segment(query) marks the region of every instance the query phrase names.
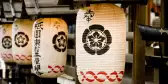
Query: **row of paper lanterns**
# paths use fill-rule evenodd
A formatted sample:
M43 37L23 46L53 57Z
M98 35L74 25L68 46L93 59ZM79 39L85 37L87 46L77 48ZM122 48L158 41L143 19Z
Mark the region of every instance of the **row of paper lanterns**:
M7 63L11 63L16 62L17 64L26 65L33 65L33 70L34 70L36 74L43 73L39 71L41 70L39 69L45 70L45 66L46 68L51 70L50 74L52 75L49 77L56 77L59 73L52 76L53 72L56 72L53 69L55 68L55 64L59 64L60 65L58 66L62 68L58 68L63 70L66 63L67 47L67 38L68 34L67 25L65 21L61 19L57 18L41 18L43 19L39 19L36 21L35 22L29 19L17 19L12 23L14 24L3 24L1 27L1 48L0 46L1 58Z
M88 7L80 9L77 14L76 27L76 57L77 73L79 81L83 84L90 84L88 83L97 84L101 83L105 84L110 83L120 84L122 80L124 72L125 62L125 54L126 32L126 22L125 15L123 11L120 7L110 4L94 4ZM1 29L0 33L1 39L0 37L1 42L0 46L1 58L6 62L11 62L11 63L15 62L22 65L32 65L34 73L40 77L47 78L55 78L63 73L65 64L66 64L67 48L68 31L66 22L62 19L58 18L41 18L35 21L27 19L18 19L13 22L13 24L3 24L0 29Z

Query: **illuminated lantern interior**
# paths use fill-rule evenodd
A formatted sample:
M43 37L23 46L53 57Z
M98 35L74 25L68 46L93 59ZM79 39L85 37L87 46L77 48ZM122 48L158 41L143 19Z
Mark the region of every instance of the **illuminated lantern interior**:
M12 27L12 46L13 46L12 48L14 61L19 64L22 65L31 65L32 63L32 29L34 21L33 21L29 19L16 19L13 24Z
M0 57L4 60L5 63L13 63L14 62L12 54L12 24L3 24L0 29L0 55L1 53Z
M123 78L125 65L126 42L126 20L124 11L119 7L115 5L111 4L107 4L103 3L105 4L91 4L90 7L82 8L78 11L77 15L76 28L76 58L77 70L78 80L79 80L81 84L121 84Z
M43 18L39 19L34 22L32 40L32 60L33 72L38 76L42 78L55 78L63 73L65 64L66 64L67 50L67 46L68 32L67 25L65 21L59 18Z

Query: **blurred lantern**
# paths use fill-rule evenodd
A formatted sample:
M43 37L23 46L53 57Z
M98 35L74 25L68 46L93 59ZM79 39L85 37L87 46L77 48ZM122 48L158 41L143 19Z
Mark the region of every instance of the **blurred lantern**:
M152 27L159 28L160 28L161 23L160 22L160 17L156 16L153 20L152 23Z
M62 74L64 70L64 67L66 63L67 51L67 42L68 28L66 23L64 20L57 18L43 18L36 20L33 27L32 44L33 44L32 47L33 51L32 52L33 57L32 60L33 69L34 73L40 77L45 78L54 78Z
M32 29L34 21L27 19L18 19L16 20L15 20L12 26L12 41L13 39L12 43L13 47L12 48L14 61L19 64L24 65L31 65L32 63L32 38L31 39L32 35Z
M0 43L1 41L0 46L1 58L3 59L5 63L10 63L14 62L12 54L12 24L3 24L0 29Z
M161 0L153 0L154 4L158 6L161 6Z
M111 4L93 4L89 6L91 7L84 8L79 10L77 14L76 29L76 54L77 72L78 78L81 84L121 84L124 73L125 63L126 43L126 20L125 15L122 9L119 7L115 5Z

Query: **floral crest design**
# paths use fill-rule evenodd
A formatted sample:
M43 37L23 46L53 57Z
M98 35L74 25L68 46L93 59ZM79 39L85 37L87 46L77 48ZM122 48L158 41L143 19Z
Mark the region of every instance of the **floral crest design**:
M59 52L64 52L66 50L67 44L67 37L65 33L66 32L60 31L62 32L58 32L58 34L55 34L52 40L52 42L54 45L54 49L58 51Z
M98 24L89 26L89 29L85 29L85 30L82 37L82 41L84 44L84 48L86 51L87 52L92 55L97 54L97 55L101 55L105 53L109 50L110 47L109 46L112 42L112 38L110 32L108 30L104 30L104 27L101 25L96 25Z
M4 49L8 49L12 48L12 40L10 36L4 36L2 40L2 45Z
M19 32L15 35L14 40L17 47L24 47L28 44L29 40L28 35L27 35L23 32Z

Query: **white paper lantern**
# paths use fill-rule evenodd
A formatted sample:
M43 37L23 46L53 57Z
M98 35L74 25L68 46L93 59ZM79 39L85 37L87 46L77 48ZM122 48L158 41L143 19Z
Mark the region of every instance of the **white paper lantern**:
M108 4L104 3L105 4L91 4L90 7L84 8L79 10L77 14L76 29L76 54L77 72L78 78L81 84L121 84L124 73L125 63L126 43L126 20L125 15L123 11L120 7L117 6L112 4Z
M33 21L29 19L19 19L15 20L12 26L12 46L13 46L12 48L14 61L19 64L22 65L31 65L32 63L32 37L31 39L32 35L32 29L34 21Z
M32 44L32 54L33 56L32 61L33 69L34 73L40 77L45 78L54 78L62 74L64 70L64 67L66 63L67 51L67 39L68 31L66 22L64 20L57 18L43 18L36 20L33 27Z
M3 24L0 29L0 54L2 55L0 55L2 59L3 59L5 63L13 63L14 62L12 54L12 24Z
M153 0L154 4L158 6L162 5L161 4L161 0Z

